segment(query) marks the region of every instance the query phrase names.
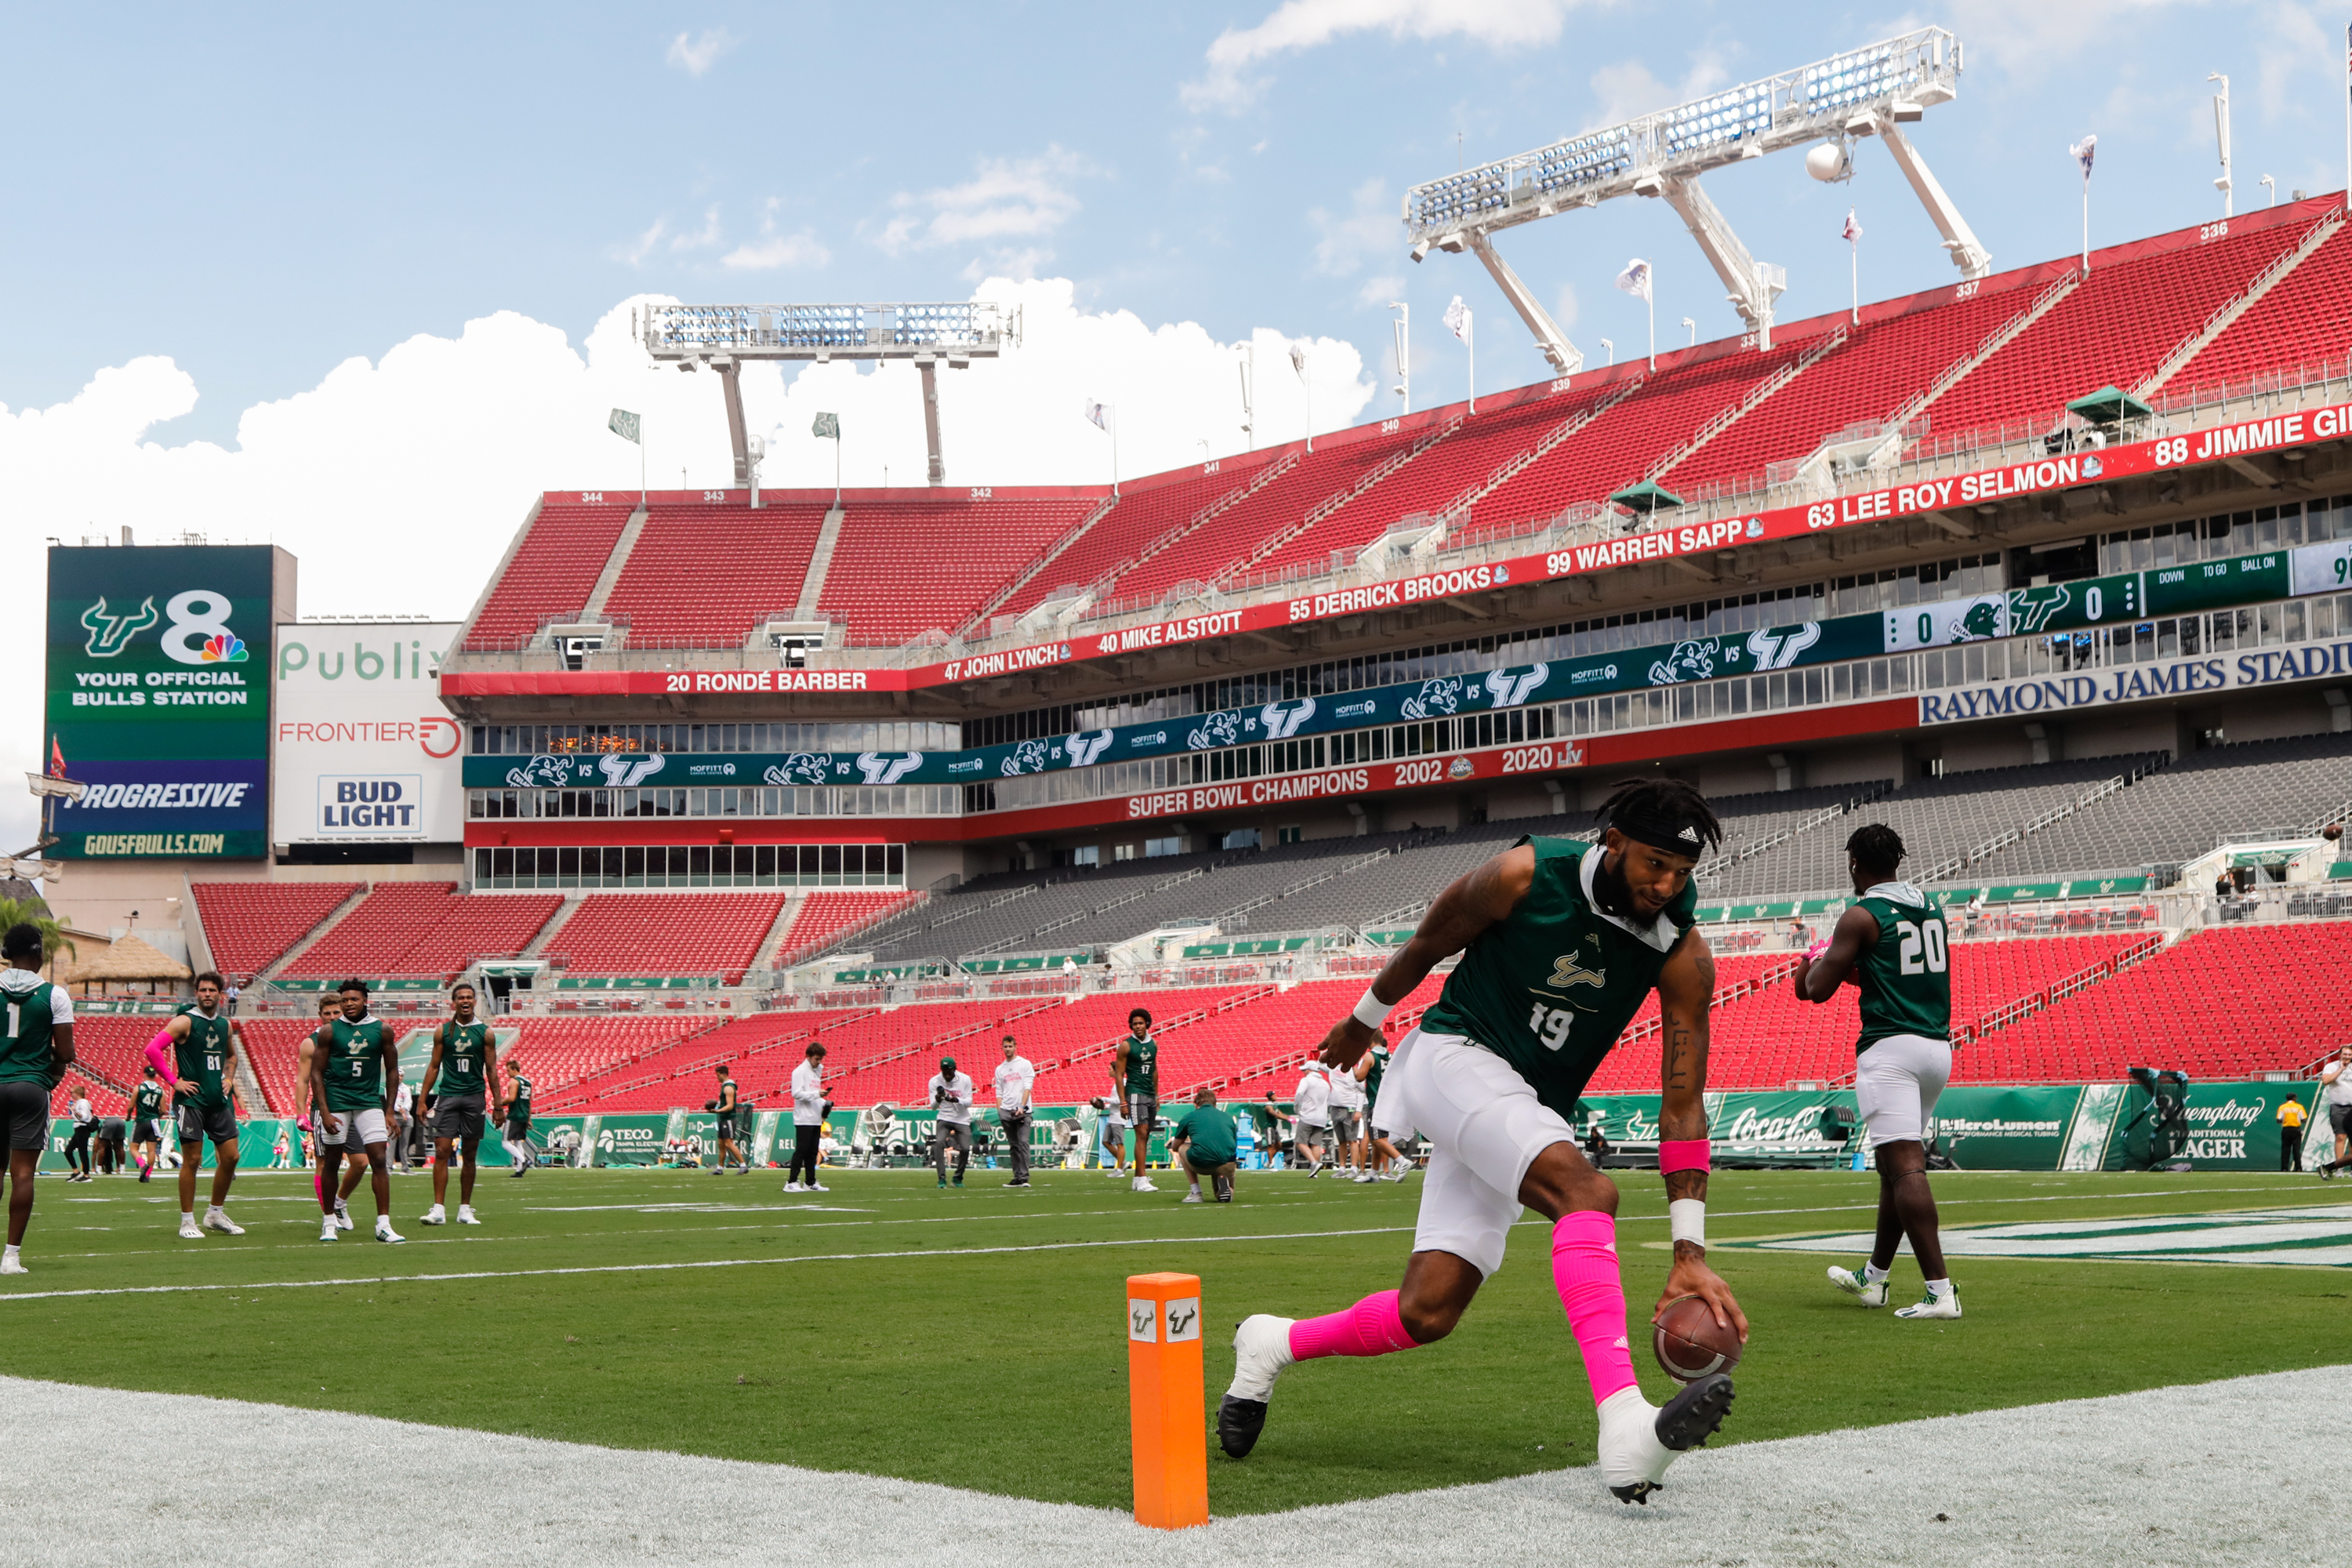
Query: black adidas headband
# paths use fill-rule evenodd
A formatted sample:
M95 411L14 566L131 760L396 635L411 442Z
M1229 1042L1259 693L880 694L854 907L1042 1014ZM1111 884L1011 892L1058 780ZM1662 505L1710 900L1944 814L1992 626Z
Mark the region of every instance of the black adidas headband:
M1611 817L1610 826L1632 839L1657 848L1698 858L1706 854L1707 840L1706 826L1695 816L1684 816L1631 809L1621 809Z

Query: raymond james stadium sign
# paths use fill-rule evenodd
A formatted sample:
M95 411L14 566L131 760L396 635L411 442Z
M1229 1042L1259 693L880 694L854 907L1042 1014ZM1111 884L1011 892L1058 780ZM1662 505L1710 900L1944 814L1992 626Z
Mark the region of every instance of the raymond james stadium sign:
M1920 696L1920 723L1939 724L2017 715L2032 715L2168 697L2202 695L2352 676L2352 639L2293 647L2171 659L2069 676L2030 678Z

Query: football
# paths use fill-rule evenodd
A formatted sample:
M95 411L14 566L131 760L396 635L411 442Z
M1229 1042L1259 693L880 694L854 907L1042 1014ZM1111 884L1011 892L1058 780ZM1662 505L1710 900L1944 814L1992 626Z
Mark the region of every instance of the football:
M1654 1352L1662 1368L1679 1382L1687 1383L1714 1373L1729 1371L1739 1362L1743 1350L1736 1327L1717 1325L1712 1308L1698 1295L1683 1295L1665 1303L1654 1321Z

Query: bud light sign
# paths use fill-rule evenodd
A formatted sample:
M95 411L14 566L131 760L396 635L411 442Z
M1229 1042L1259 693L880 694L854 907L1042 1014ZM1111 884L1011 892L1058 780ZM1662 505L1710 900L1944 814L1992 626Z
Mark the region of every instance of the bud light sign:
M400 775L321 775L318 781L319 816L314 826L322 837L349 837L371 839L423 838L423 774Z

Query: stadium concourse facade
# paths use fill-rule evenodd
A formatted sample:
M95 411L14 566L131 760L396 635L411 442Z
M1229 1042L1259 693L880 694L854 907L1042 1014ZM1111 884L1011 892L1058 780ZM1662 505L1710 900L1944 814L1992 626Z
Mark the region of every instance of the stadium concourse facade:
M204 947L269 1007L351 970L415 987L413 1012L462 971L505 993L549 1112L654 1114L699 1101L712 1062L739 1060L746 1095L772 1107L803 1043L827 1038L838 1106L906 1105L944 1049L985 1066L1005 1031L1038 1063L1041 1106L1104 1092L1108 1052L1139 998L1158 1014L1172 1082L1286 1097L1303 1055L1440 886L1522 832L1578 833L1614 780L1662 771L1696 781L1721 807L1731 836L1698 877L1703 914L1724 958L1713 1081L1760 1097L1727 1116L1754 1142L1823 1150L1819 1112L1852 1069L1851 1006L1798 1010L1777 984L1791 932L1843 907L1844 836L1859 819L1894 823L1969 945L1956 998L1966 1082L2074 1087L1971 1110L1986 1156L2032 1163L2119 1162L2126 1068L2164 1066L2233 1089L2186 1112L2214 1160L2268 1163L2245 1138L2352 1025L2322 987L2281 998L2263 976L2348 956L2333 823L2352 799L2352 373L2343 306L2352 254L2342 196L2321 197L1843 312L1575 375L1118 486L825 491L548 492L533 509L440 665L439 696L462 732L463 858L423 888L347 863L341 881L193 886ZM1593 1085L1612 1139L1643 1142L1647 1022Z

